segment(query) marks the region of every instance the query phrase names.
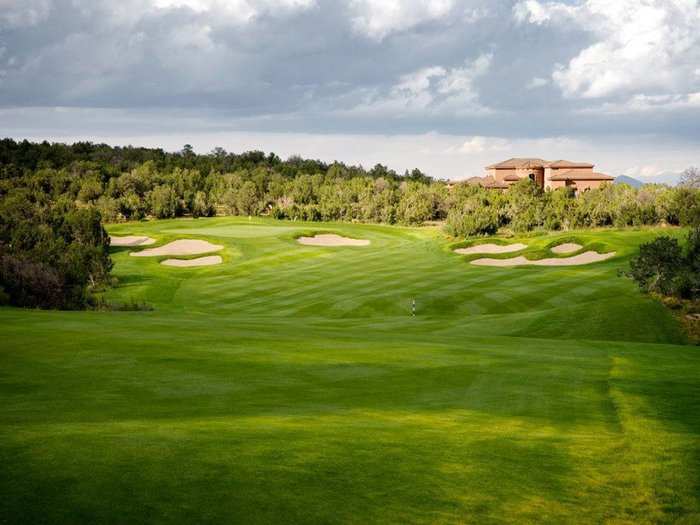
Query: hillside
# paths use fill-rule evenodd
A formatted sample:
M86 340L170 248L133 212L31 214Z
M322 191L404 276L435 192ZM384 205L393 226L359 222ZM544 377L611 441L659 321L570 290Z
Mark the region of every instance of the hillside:
M617 184L626 184L635 188L639 188L643 186L644 182L629 176L624 175L616 176L614 183Z

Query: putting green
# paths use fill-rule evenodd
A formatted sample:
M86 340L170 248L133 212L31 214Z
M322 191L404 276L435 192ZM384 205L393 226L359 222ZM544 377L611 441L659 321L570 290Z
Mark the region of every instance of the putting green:
M241 218L143 222L109 227L110 235L148 235L162 244L184 237L223 245L221 265L184 270L160 265L161 258L129 258L129 249L113 250L118 287L107 293L110 301L147 300L154 312L49 312L0 308L0 514L6 522L99 523L361 523L384 522L437 523L697 523L700 519L700 348L687 345L672 315L617 274L640 243L672 230L619 230L576 232L576 241L586 249L618 253L612 260L580 267L493 268L470 265L471 257L457 255L438 229L338 224L312 224ZM372 242L361 249L334 250L298 245L296 237L321 230ZM572 238L561 234L507 240L527 244L527 258L552 257L548 247Z

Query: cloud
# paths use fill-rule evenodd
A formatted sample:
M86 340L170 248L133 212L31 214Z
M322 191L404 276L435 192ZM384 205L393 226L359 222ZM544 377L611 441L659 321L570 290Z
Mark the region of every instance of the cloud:
M571 18L575 16L578 9L577 7L557 2L542 3L537 0L524 0L515 4L513 8L513 13L517 22L524 23L543 24L552 21L557 21L566 18Z
M572 24L592 35L593 42L582 49L566 63L557 65L553 71L552 78L565 97L575 99L630 98L628 97L666 95L683 97L700 90L700 79L694 72L700 60L700 8L695 0L616 0L612 2L604 0L586 0L574 5L557 2L543 2L536 0L519 1L514 7L513 13L517 22L548 26ZM630 110L638 106L630 104Z
M578 114L596 114L623 115L629 113L645 113L666 114L677 111L700 109L700 92L684 94L672 94L650 95L639 94L622 101L616 102L608 102L595 106L588 107L578 110Z
M507 140L500 138L494 137L474 136L465 141L457 150L458 152L467 154L480 153L491 151L506 151L511 147L511 143Z
M450 68L439 66L426 67L401 76L386 93L373 91L365 95L362 101L347 113L353 114L394 115L399 117L409 114L473 114L489 112L491 110L479 103L478 91L473 83L487 73L491 65L492 54L481 54L472 61L465 61L463 65Z
M449 14L454 6L454 0L352 0L349 5L353 30L371 39L380 41L392 33L409 29L417 25L442 18Z
M37 25L48 17L52 6L51 0L0 0L0 30L4 27L11 28L18 28Z
M221 116L219 122L234 121L255 131L395 134L435 132L469 137L453 147L458 148L470 137L534 138L551 136L650 134L699 141L700 45L691 0L620 0L613 3L595 0L119 0L0 0L0 108L46 107L105 108ZM651 28L652 50L627 57L645 39L637 34L644 27ZM662 15L659 21L643 15L647 7Z
M173 9L188 9L197 13L207 13L212 12L224 15L228 18L243 22L249 21L256 16L263 14L278 14L280 10L308 9L315 4L315 0L151 0L155 8L164 10Z
M549 84L549 80L545 78L539 77L533 77L530 81L526 86L527 89L536 89L544 86L548 84Z

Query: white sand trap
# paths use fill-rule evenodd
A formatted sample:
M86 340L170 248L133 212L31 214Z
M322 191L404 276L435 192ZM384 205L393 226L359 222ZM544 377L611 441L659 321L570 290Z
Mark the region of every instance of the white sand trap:
M525 265L546 266L566 266L583 265L603 261L608 259L614 256L616 252L612 252L603 254L593 251L588 251L575 256L564 258L551 258L536 260L529 260L522 256L506 259L502 259L484 258L471 261L471 264L483 266L508 267Z
M131 256L141 257L158 256L173 256L194 255L217 251L223 249L223 245L215 245L207 241L199 240L186 239L174 241L163 246L130 253Z
M110 245L116 247L133 247L149 245L156 243L155 239L145 236L110 236Z
M320 234L313 237L299 237L297 240L300 244L314 246L334 247L337 246L366 246L370 244L370 240L348 238L333 234Z
M193 267L208 266L217 265L222 263L222 258L219 256L207 256L189 260L175 259L167 259L161 262L162 266L163 265L174 267Z
M520 243L505 245L499 245L491 243L481 244L465 248L460 248L453 251L458 254L464 255L477 254L498 254L514 252L527 248L527 245Z
M552 253L561 254L572 253L581 249L582 245L575 243L564 243L551 248Z

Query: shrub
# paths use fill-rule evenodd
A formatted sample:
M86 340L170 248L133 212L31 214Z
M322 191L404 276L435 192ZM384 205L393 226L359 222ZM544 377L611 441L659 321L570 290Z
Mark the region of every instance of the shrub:
M651 292L688 299L700 297L700 228L696 228L689 233L686 249L683 250L677 240L664 236L658 238L651 242L641 245L639 254L630 261L630 275L644 291Z
M55 308L62 306L69 309L78 307L82 302L78 289L74 287L67 287L65 281L58 271L44 263L33 261L21 256L2 254L0 258L0 281L9 298L9 303L21 307Z
M659 293L665 295L673 295L674 289L674 281L678 276L684 261L681 247L677 240L666 236L662 236L649 243L641 245L639 254L630 261L630 272L632 277L644 291Z
M498 211L494 207L477 203L471 205L467 204L463 208L459 209L453 208L448 213L445 227L449 234L456 237L461 236L490 235L496 233L499 227Z
M30 192L15 190L0 202L0 285L8 296L10 304L27 307L76 309L86 306L91 290L107 281L112 264L109 254L109 237L102 227L100 213L93 207L77 208L73 201L62 198L48 204L36 201Z

